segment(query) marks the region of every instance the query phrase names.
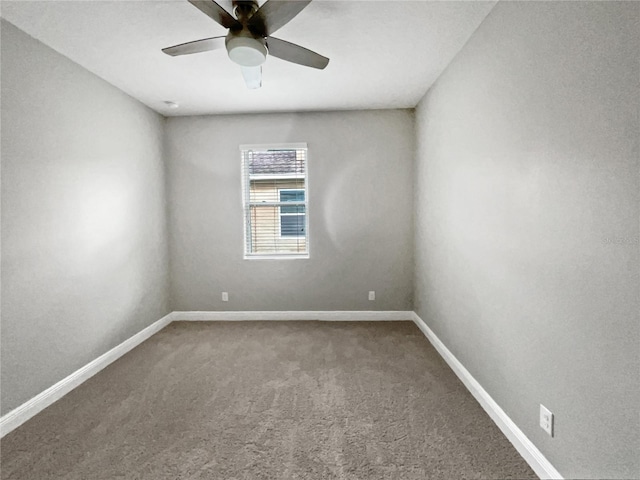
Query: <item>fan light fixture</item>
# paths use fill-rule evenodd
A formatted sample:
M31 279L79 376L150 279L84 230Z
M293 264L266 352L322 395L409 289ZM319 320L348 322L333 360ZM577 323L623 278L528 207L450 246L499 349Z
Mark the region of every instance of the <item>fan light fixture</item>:
M263 43L256 39L248 37L234 37L228 39L226 46L230 59L239 65L245 67L255 67L259 66L265 62L267 54L267 49Z

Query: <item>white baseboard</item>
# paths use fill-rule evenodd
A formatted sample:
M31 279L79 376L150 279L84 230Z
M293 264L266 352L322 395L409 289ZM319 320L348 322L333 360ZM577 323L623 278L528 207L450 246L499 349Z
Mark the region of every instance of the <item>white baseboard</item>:
M0 438L12 431L53 403L96 374L110 364L143 342L166 326L171 322L171 313L162 318L76 371L0 418Z
M477 401L538 476L543 479L563 479L561 475L503 410L435 334L414 311L413 319L416 324Z
M293 320L347 321L412 321L414 313L410 311L197 311L183 312L175 311L171 317L172 321L258 321L267 320L271 321L280 320L288 321Z

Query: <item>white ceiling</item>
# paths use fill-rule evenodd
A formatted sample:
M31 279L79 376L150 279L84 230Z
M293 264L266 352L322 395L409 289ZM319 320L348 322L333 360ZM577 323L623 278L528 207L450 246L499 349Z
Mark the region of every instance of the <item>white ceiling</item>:
M494 6L495 1L387 1L315 0L288 24L276 32L275 36L311 49L331 59L327 68L322 71L292 64L270 56L263 66L263 88L256 90L247 90L238 67L229 60L224 50L174 57L163 54L161 48L206 37L225 35L227 31L185 0L50 1L1 1L1 16L21 29L160 113L166 116L256 112L405 108L413 108ZM174 110L168 108L163 101L175 101L181 106ZM219 0L222 6L231 12L231 0Z

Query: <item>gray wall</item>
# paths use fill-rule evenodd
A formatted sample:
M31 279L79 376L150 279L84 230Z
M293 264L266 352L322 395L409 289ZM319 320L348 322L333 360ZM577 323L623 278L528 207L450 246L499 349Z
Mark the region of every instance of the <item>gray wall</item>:
M168 313L168 272L165 194L162 149L163 118L113 87L3 20L1 24L2 218L2 297L1 342L2 414L8 412Z
M412 170L414 154L414 133L413 112L406 110L384 111L250 115L171 118L167 120L167 151L169 155L171 260L173 307L178 310L411 310L413 289ZM307 142L309 150L309 210L310 260L243 260L243 220L239 144ZM376 302L367 301L368 290L376 290ZM220 302L221 291L229 291L229 303Z
M614 478L639 476L639 282L639 94L639 3L585 2L500 2L417 108L415 309L496 401L566 478ZM549 438L537 425L539 402L556 414L556 438Z

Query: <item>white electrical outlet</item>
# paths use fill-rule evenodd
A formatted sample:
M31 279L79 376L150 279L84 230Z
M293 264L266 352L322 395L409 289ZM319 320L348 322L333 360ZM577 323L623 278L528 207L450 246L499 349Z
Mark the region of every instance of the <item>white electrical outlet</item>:
M375 299L375 291L369 291L368 296L369 301L374 301Z
M222 292L222 300L223 302L227 302L229 298L228 296L228 292Z
M554 423L554 418L553 413L541 404L540 405L540 418L539 422L542 429L546 431L549 435L553 437Z

